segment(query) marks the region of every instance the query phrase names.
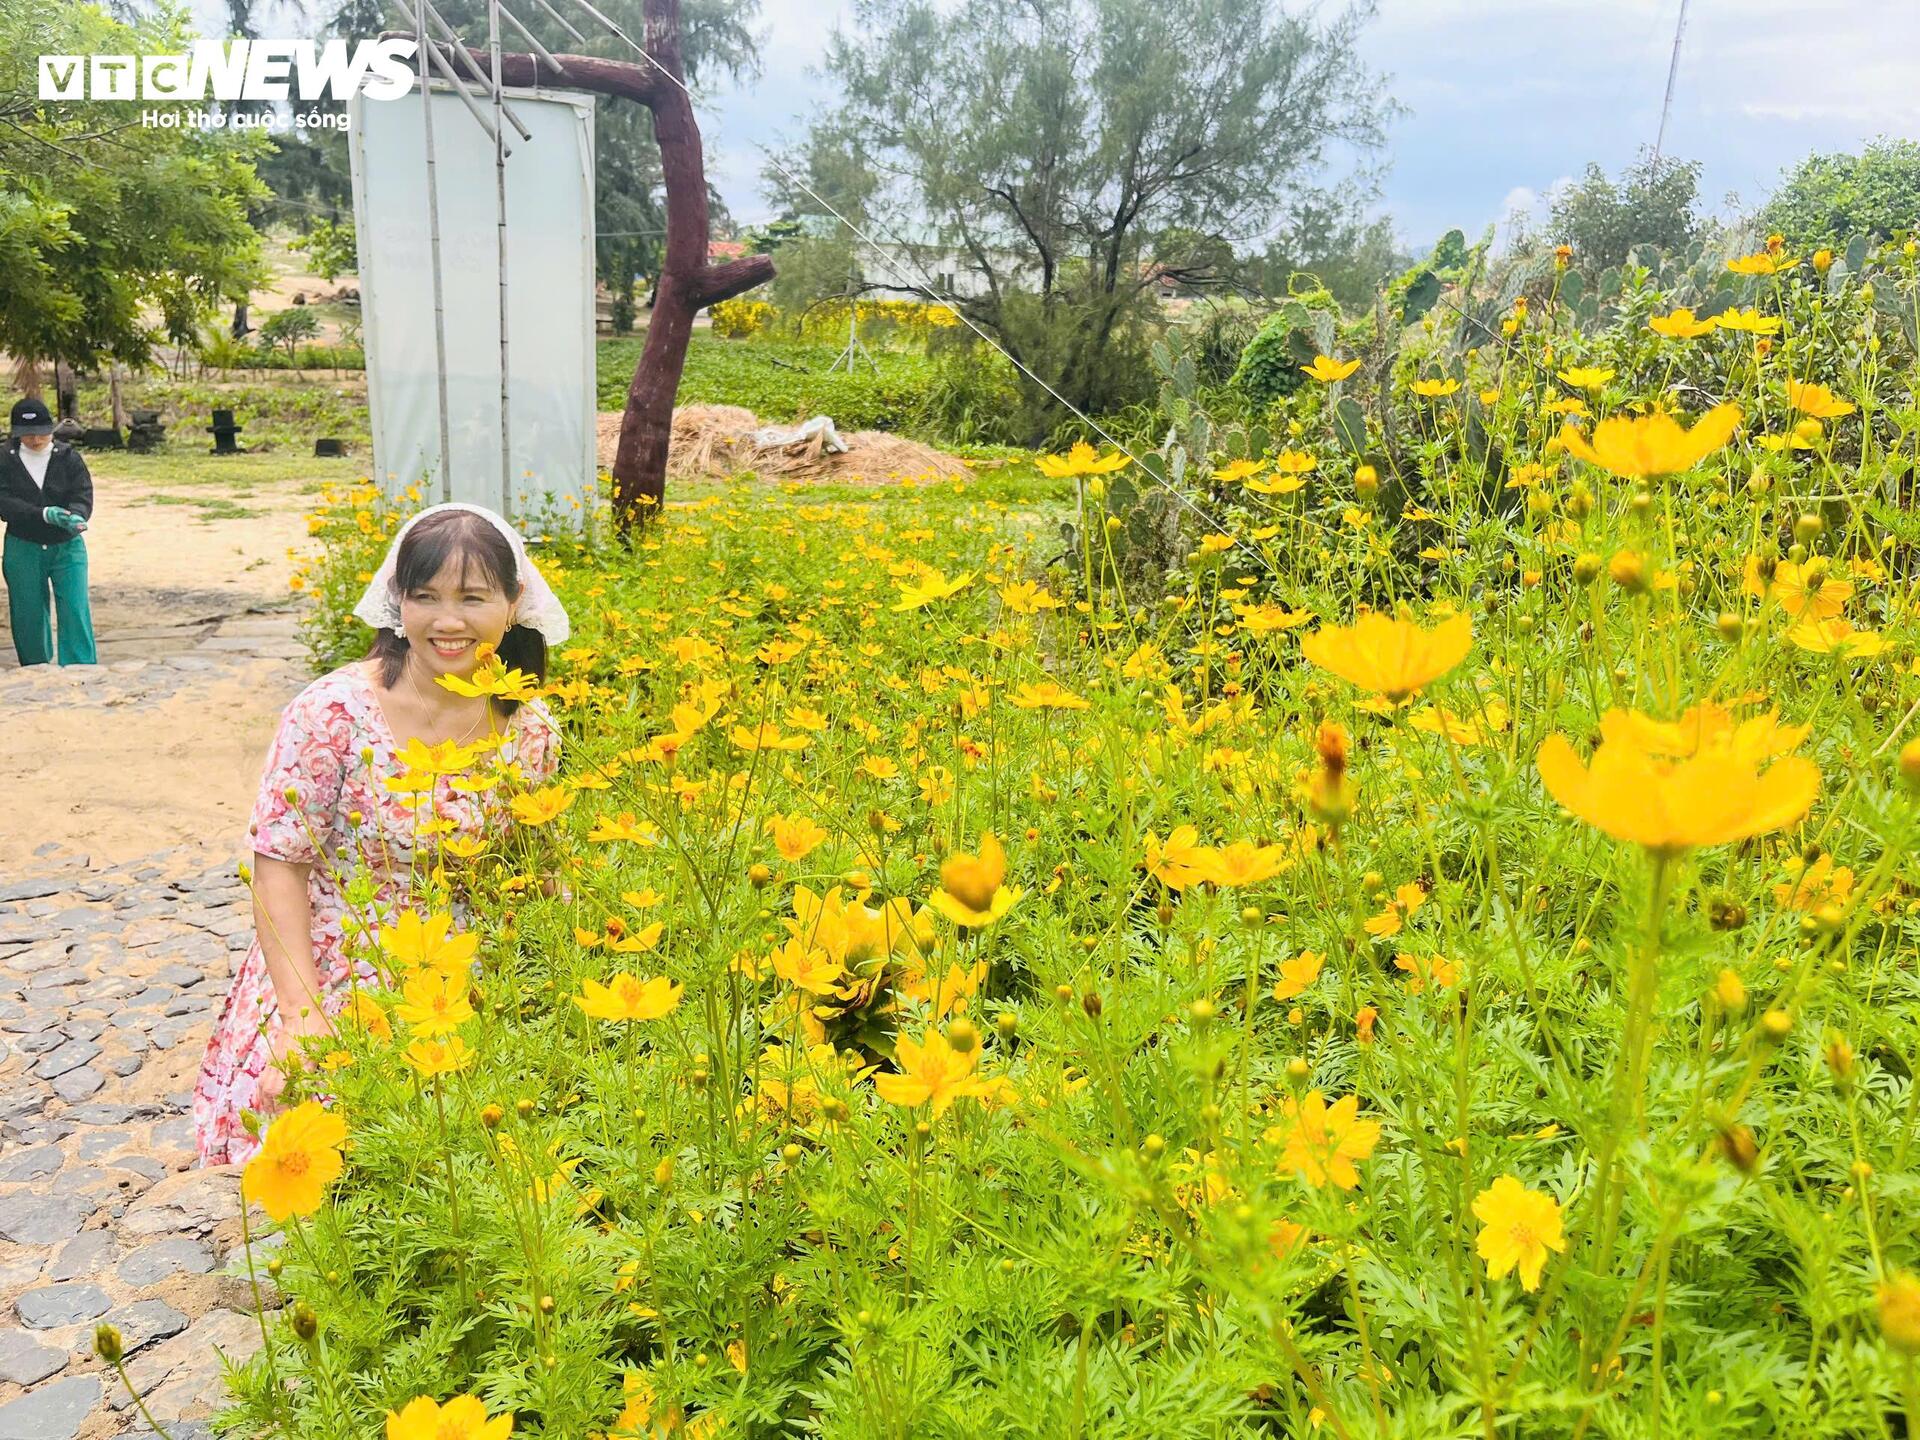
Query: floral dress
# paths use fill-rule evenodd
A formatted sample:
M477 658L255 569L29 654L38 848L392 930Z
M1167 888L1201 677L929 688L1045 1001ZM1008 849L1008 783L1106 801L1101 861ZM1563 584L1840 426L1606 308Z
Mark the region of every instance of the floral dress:
M407 902L418 818L404 794L395 794L381 782L405 770L369 672L358 662L318 678L289 703L268 756L244 848L283 861L313 865L308 882L313 958L328 1015L345 1005L354 984L376 981L366 960L350 961L346 952L348 905L342 890L355 871L364 871L374 883L374 904L354 917L355 924L389 921ZM260 1145L242 1126L241 1113L254 1105L259 1078L270 1061L269 1034L278 1005L257 935L234 979L203 1056L192 1109L201 1164L243 1163ZM495 762L514 762L528 784L542 784L557 770L559 741L554 721L539 701L521 703L507 723ZM435 792L432 815L453 825L441 838L480 839L510 823L499 791L456 794L443 779Z

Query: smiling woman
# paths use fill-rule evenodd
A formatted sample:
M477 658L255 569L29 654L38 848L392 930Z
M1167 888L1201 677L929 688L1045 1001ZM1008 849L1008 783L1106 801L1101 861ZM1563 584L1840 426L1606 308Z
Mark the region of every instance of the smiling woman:
M348 931L396 923L415 871L478 854L512 818L508 782L542 783L558 768L557 729L530 691L545 675L547 644L568 637L567 617L507 522L478 506L448 505L426 509L403 526L354 613L377 632L366 658L317 679L288 706L269 756L249 831L257 938L237 974L202 1060L194 1111L199 1155L209 1165L247 1160L259 1145L247 1115L272 1111L304 1041L328 1034L355 986L381 980L368 960L348 954Z

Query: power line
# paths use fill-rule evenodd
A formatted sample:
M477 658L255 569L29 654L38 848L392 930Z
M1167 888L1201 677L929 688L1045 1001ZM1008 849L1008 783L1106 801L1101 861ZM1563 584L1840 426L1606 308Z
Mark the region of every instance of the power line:
M1263 554L1222 525L1141 460L1140 456L1065 397L936 290L922 271L917 278L897 268L882 245L785 166L774 152L756 140L753 145L785 177L861 240L896 277L904 277L908 283L901 288L924 295L930 302L947 308L959 321L1106 443L1127 456L1134 464L1206 524L1277 575L1277 571ZM586 0L573 0L677 87L692 105L699 103L689 86ZM888 239L897 250L911 255L911 248L889 233Z

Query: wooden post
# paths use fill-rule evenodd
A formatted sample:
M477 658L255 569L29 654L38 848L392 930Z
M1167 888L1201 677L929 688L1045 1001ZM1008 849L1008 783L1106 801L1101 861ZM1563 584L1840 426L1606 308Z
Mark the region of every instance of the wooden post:
M614 466L616 524L623 533L655 513L663 502L674 398L682 375L694 316L701 309L767 282L775 272L770 257L755 255L717 265L709 265L710 215L701 136L684 82L678 0L645 0L644 49L657 65L566 54L553 57L566 70L563 76L535 54L501 54L500 63L503 84L577 89L636 101L649 107L661 156L666 196L666 243L661 272L655 285L646 342L629 387Z

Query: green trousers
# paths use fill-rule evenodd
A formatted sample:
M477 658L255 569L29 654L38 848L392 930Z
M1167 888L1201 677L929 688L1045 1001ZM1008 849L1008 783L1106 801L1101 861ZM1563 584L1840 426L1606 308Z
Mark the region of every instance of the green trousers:
M20 539L9 533L5 537L0 569L6 585L12 641L21 666L50 663L55 655L53 612L58 614L58 660L61 665L98 663L87 591L87 554L83 539L77 536L62 543L46 544Z

